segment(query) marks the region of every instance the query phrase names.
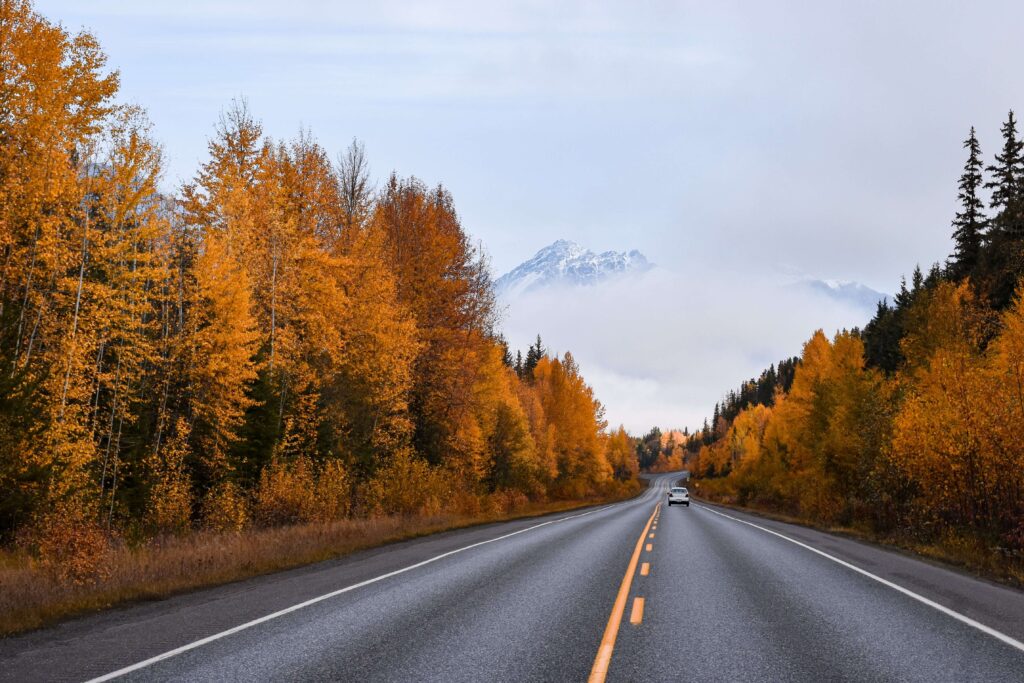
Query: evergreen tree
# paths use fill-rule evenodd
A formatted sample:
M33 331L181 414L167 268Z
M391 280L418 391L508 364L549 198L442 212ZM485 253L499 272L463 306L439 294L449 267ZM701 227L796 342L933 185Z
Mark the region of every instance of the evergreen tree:
M912 300L911 292L908 290L907 285L906 278L901 275L901 284L894 301L896 310L901 311L909 307Z
M642 470L649 468L655 464L661 451L661 431L658 427L654 427L641 438L636 448L639 466Z
M981 152L973 125L968 138L962 144L968 151L968 157L958 183L960 208L953 221L955 250L949 265L950 272L954 279L960 279L974 271L977 265L986 221L983 204L977 193L983 182Z
M996 163L987 168L993 179L985 184L985 188L992 189L990 207L1001 213L1012 207L1020 198L1022 181L1024 183L1024 158L1022 154L1023 141L1019 139L1013 110L1010 110L1006 121L1002 126L1003 144L1002 151L995 156Z
M544 357L547 352L543 347L540 335L538 334L535 343L529 347L523 368L523 373L526 378L532 378L534 370L540 360Z
M902 355L899 344L902 334L902 311L906 309L893 308L883 299L878 304L875 316L865 327L863 333L865 360L868 367L878 368L889 374L894 373L902 362ZM904 287L902 291L910 298Z
M502 352L502 361L503 365L509 368L514 368L514 363L508 343L502 335L497 335L496 341Z
M1022 152L1024 142L1018 138L1014 114L1011 109L1006 122L1002 125L1003 143L1001 152L995 156L996 163L987 168L993 177L986 187L992 189L991 207L996 211L990 219L981 261L984 280L981 288L991 307L1001 310L1010 304L1019 279L1024 270L1024 156Z
M919 264L917 264L912 275L912 283L911 294L914 295L918 294L924 287L924 277Z
M800 360L798 357L793 357L780 362L778 368L778 385L784 392L788 392L792 385L795 376L795 372Z

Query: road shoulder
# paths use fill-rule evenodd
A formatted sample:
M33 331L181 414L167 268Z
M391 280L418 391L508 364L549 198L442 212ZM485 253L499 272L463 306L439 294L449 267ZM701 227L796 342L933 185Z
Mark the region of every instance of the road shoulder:
M697 500L695 507L718 511L805 544L853 565L1019 640L1024 640L1024 591L969 574L958 568L942 564L929 558L917 557L906 551L839 534L824 531L808 526L784 521L743 509Z

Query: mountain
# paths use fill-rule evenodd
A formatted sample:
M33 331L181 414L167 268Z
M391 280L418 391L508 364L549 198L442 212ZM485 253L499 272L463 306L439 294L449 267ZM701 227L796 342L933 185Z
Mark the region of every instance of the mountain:
M622 274L643 272L654 266L638 251L621 252L607 251L598 254L569 240L559 240L537 252L533 257L497 279L495 283L496 291L500 296L511 297L527 292L556 285L589 286Z
M824 295L832 299L846 303L874 312L879 301L885 299L892 301L891 295L877 291L858 282L846 281L811 279L800 281L799 286L806 288Z

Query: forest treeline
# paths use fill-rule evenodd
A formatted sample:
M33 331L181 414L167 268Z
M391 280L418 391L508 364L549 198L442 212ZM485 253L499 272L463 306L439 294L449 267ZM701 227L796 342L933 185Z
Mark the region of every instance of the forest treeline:
M944 265L935 264L926 275L916 268L909 284L904 280L892 304L882 300L873 319L861 330L841 331L830 340L820 329L810 338L794 368L790 387L777 386L769 400L759 395L734 414L725 410L690 442L689 467L702 478L701 489L715 496L772 509L825 524L855 525L925 543L958 546L981 556L1019 557L1024 548L1024 265L1024 155L1013 111L1002 126L1002 146L987 166L973 128L964 144L968 157L959 182L959 209L953 220L953 253Z
M63 534L84 546L114 532L136 539L203 528L225 530L391 513L467 512L550 498L573 498L606 493L637 472L632 442L623 430L608 434L602 409L569 353L552 357L537 344L517 369L496 328L495 302L486 259L466 235L448 190L392 175L379 190L372 187L363 148L355 142L335 163L308 131L284 141L268 137L244 103L233 103L222 115L208 144L209 159L173 196L159 191L164 155L142 108L117 103L118 79L93 35L70 33L36 13L28 0L0 3L0 482L0 539L32 539L38 549Z

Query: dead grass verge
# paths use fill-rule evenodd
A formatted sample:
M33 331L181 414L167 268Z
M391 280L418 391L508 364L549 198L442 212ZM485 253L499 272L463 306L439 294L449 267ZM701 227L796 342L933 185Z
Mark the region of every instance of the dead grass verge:
M513 512L472 515L443 515L428 517L385 517L356 519L251 530L235 533L197 532L179 537L164 537L134 548L115 544L106 557L102 579L78 584L61 579L41 563L24 552L0 552L0 635L9 635L37 628L70 616L98 610L133 601L157 599L190 590L217 585L334 558L360 550L433 533L487 523L541 515L623 500L638 494L639 488L618 495L570 501L525 504Z

